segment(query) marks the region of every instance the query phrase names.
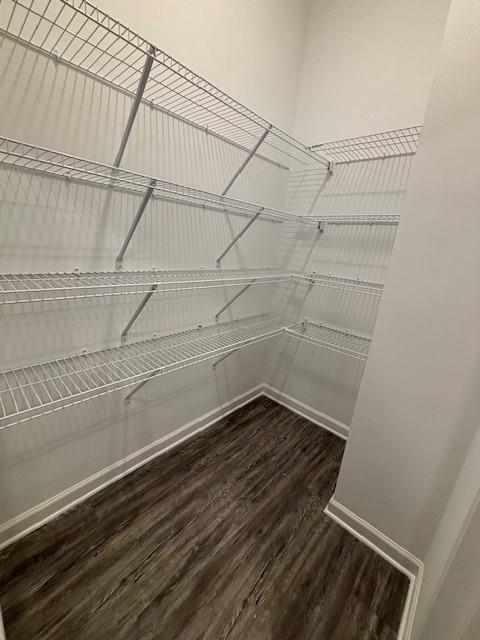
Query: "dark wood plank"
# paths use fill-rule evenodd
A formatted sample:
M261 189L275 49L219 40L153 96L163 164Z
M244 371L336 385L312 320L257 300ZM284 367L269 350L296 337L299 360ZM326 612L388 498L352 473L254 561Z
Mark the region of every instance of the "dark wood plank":
M332 495L344 448L344 442L264 397L247 405L208 430L118 482L0 553L1 602L8 640L100 638L182 640L395 640L408 585L405 577L323 514L323 509Z

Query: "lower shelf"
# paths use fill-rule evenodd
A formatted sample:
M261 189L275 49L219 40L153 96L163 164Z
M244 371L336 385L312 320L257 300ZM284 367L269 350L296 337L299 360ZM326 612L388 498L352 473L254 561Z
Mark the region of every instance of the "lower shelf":
M328 326L328 325L310 320L306 320L302 322L285 329L286 333L298 339L312 344L316 346L336 352L356 359L363 360L367 359L370 343L370 339L348 331Z
M173 372L198 363L215 358L218 362L231 353L239 349L284 333L322 348L360 360L366 360L370 342L368 338L309 320L287 327L282 320L267 313L243 319L212 324L130 344L18 368L0 373L0 430L43 415L116 391L135 385L134 392L152 378Z
M150 378L166 374L215 357L221 356L245 346L270 338L283 332L285 328L279 319L267 314L193 329L157 338L140 341L125 346L101 350L86 354L64 358L0 373L0 430L25 421L145 381Z

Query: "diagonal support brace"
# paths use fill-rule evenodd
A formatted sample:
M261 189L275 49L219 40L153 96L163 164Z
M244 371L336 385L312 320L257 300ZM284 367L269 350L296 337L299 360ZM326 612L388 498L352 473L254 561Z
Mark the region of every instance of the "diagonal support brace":
M253 285L256 280L257 279L254 279L233 296L215 315L215 321L218 321L220 315L234 302L246 291Z
M153 193L156 183L155 179L152 179L138 210L132 222L124 242L116 259L116 269L119 270L122 268L122 264L125 252L143 215L145 209Z
M226 353L218 359L212 364L212 368L215 369L218 365L219 364L231 355L239 350L239 348L235 349Z
M234 238L227 247L217 259L216 264L217 268L220 268L221 264L221 261L230 250L244 234L248 229L256 220L264 210L264 207L260 207L259 209L240 232Z
M158 289L158 284L154 284L146 294L127 324L121 334L121 341L123 345L126 341L128 332L154 293Z
M239 168L235 173L223 191L221 195L226 195L229 190L248 164L258 150L272 128L272 124L271 123L267 129L264 132Z
M158 371L156 370L151 373L147 378L135 386L125 397L125 402L128 406L133 396L134 395L148 382L156 375L157 375Z
M149 76L155 58L156 50L154 46L150 45L149 51L146 55L146 57L139 83L123 135L113 166L115 167L119 167L121 162L132 127L136 117L137 112L141 102Z

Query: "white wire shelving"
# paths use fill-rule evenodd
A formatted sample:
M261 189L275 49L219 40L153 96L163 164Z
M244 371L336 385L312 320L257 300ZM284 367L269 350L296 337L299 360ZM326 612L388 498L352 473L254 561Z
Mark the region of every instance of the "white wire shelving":
M136 386L126 397L127 402L134 393L150 380L214 358L219 362L235 351L271 338L285 334L314 345L361 361L367 358L370 339L353 333L310 320L286 327L282 320L269 314L262 314L238 320L212 324L120 346L34 364L0 372L0 430L112 392Z
M330 351L353 358L364 362L367 358L371 339L346 330L338 329L325 324L308 319L297 324L284 329L287 334L297 339Z
M262 142L262 156L289 166L293 164L328 163L324 159L281 129L275 126L225 93L148 41L86 0L2 0L0 7L0 30L32 49L46 53L54 58L134 97L137 102L143 101L177 118L247 151L251 151L267 132L267 137Z
M275 269L246 269L240 270L201 269L194 270L86 272L34 273L0 274L0 305L48 302L89 298L97 298L138 294L159 293L190 291L257 284L271 284L295 282L302 284L320 286L375 296L381 296L384 287L381 283L317 273L305 273L286 271Z
M340 164L363 161L415 155L421 134L422 126L411 127L346 139L313 145L309 149L319 152L336 164Z
M6 166L109 188L113 187L143 195L151 189L153 197L185 205L226 213L239 214L251 219L256 218L261 213L262 218L275 222L288 222L318 227L319 223L336 225L399 224L399 215L334 215L318 216L300 215L293 212L249 202L200 189L163 180L95 161L6 137L0 135L0 163Z
M167 374L224 355L283 333L284 327L280 320L267 314L191 329L161 337L140 341L119 347L106 349L18 368L0 373L0 429L4 429L39 416L135 385L140 386L152 378Z
M365 280L358 278L352 278L329 274L315 272L309 273L293 272L292 277L293 281L308 285L319 286L321 287L377 297L381 297L383 292L384 287L383 283Z

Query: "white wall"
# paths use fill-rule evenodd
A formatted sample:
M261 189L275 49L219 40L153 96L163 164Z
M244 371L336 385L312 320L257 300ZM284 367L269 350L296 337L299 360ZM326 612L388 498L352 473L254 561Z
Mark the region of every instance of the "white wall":
M449 499L429 550L425 562L425 571L422 588L422 595L416 615L416 636L423 640L464 640L477 638L479 631L478 621L480 614L480 562L479 545L480 523L480 479L478 471L480 467L480 427L476 434ZM477 618L477 627L472 626ZM470 627L472 635L467 635Z
M437 55L441 42L450 0L334 0L312 0L308 18L305 51L302 65L295 134L310 144L420 124L422 123Z
M480 8L474 0L456 0L449 22L425 119L425 126L410 183L377 322L376 330L353 418L351 438L348 443L335 495L340 502L419 557L425 559L453 487L477 428L480 411L480 303L478 238L480 234L478 153L480 142L480 123L477 106L480 95L480 83L476 64L480 51L477 34L480 26Z
M296 108L298 70L302 60L307 13L309 0L259 0L203 0L196 2L189 0L99 0L98 6L120 20L217 86L280 127L291 130Z

